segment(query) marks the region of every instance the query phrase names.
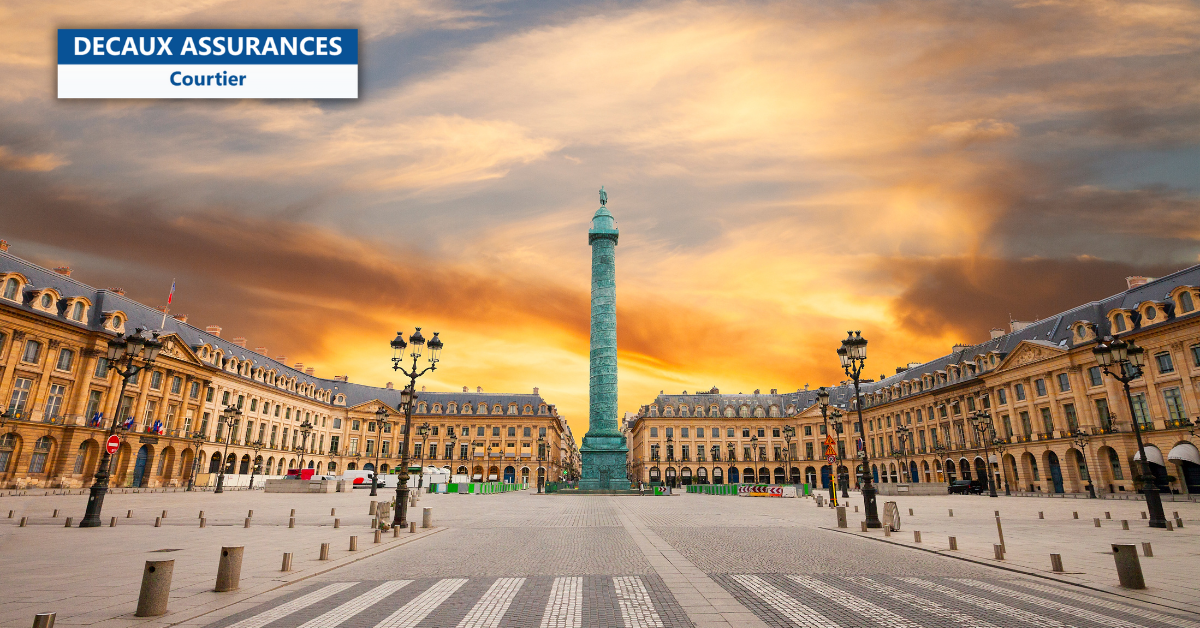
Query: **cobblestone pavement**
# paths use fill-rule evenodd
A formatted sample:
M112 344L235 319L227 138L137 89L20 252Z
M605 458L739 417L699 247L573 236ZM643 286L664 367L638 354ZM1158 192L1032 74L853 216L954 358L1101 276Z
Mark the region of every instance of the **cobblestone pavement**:
M0 508L16 510L14 520L0 519L0 626L28 627L34 612L58 611L60 626L231 628L554 627L625 626L714 628L908 626L1171 628L1200 628L1200 616L1162 596L1155 601L1113 588L1113 595L1061 581L998 569L976 556L951 556L940 547L914 546L910 524L940 535L961 527L960 538L981 545L994 530L990 508L1002 508L1015 521L1005 535L1012 552L1035 552L1094 532L1058 507L1083 510L1086 506L1026 498L999 500L957 499L953 518L940 514L945 498L901 499L906 531L886 537L874 530L865 538L856 530L861 514L850 512L851 533L835 529L834 513L807 500L690 495L655 497L546 496L523 492L487 496L423 495L416 508L433 507L435 529L370 543L366 492L303 496L256 493L121 495L111 503L113 515L135 514L113 528L65 529L52 508L78 508L79 497L0 498ZM163 547L177 560L168 615L151 619L132 618L143 560L160 558ZM1194 548L1178 533L1157 538L1155 547L1184 556L1157 563L1144 559L1151 594L1160 579L1195 580ZM212 593L217 549L234 544L247 546L240 592ZM1086 507L1112 509L1114 517L1132 518L1136 505L1090 503ZM1096 580L1115 580L1110 556L1093 562ZM297 551L293 572L279 572L280 552ZM315 550L322 541L334 541L332 561L318 561ZM1018 523L1042 509L1053 525ZM358 534L361 551L347 551L346 538ZM256 509L252 528L241 526L249 507ZM153 518L169 507L171 515L156 529ZM196 516L205 509L210 527L198 528ZM297 509L296 528L288 528L291 507ZM331 528L336 506L342 529ZM17 527L20 516L30 516L28 528Z

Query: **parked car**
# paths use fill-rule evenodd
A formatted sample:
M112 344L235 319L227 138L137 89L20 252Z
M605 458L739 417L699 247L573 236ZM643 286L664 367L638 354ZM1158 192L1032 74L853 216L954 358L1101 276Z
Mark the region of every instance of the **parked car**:
M948 487L948 494L980 494L983 492L973 480L953 480Z

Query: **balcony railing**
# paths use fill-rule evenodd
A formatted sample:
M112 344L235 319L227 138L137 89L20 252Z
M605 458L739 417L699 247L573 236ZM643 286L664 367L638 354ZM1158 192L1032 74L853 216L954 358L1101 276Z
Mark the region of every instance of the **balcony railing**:
M1176 429L1188 427L1194 427L1193 422L1185 418L1183 419L1169 419L1164 421L1165 429Z

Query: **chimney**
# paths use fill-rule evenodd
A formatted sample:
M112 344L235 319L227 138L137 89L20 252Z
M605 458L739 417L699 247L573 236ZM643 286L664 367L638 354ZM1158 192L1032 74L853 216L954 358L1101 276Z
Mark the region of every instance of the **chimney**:
M952 346L951 353L957 353L969 347L966 345L961 343L957 343Z
M304 372L307 374L305 375L313 376L315 371L315 367L307 367Z
M426 386L423 385L421 389L421 392L426 392Z
M533 394L535 395L539 394L539 389L538 387L534 387L533 390Z
M1006 334L1002 328L992 328L990 331L990 338L995 339L1001 337Z
M1027 321L1010 321L1010 326L1011 334L1021 330L1033 325L1033 322Z
M254 350L255 352L260 354L266 356L268 352L268 348L266 347L255 347Z
M760 389L755 389L753 394L758 395L760 394Z
M465 393L469 392L469 390L468 386L463 386L463 392Z
M922 365L920 364L922 363L917 362L911 362L907 364L907 369L912 369Z
M231 339L232 343L241 347L245 348L247 344L247 339L243 337L236 337Z
M275 358L277 362L281 363L286 364L286 356L282 355L280 355Z
M0 240L0 252L7 252L9 249L9 243L5 240Z
M389 390L394 390L394 386L392 381L391 383L390 381L386 383L385 388Z
M182 323L186 323L189 317L185 314L178 314L176 315L171 315L174 319Z
M110 291L117 295L124 296L126 292L121 288L118 287L114 288L109 288L109 292Z
M298 362L294 364L293 368L298 371L303 371L304 367L304 366L302 362Z
M1154 280L1156 278L1141 276L1130 276L1126 277L1128 289L1132 290L1133 289Z
M906 367L902 366L895 368L895 370L896 374L900 374L906 371L907 369Z
M481 386L477 386L477 388L476 392L478 393L482 393L482 388Z
M161 313L167 313L168 309L167 306L157 306L155 309Z
M779 393L778 392L777 389L770 389L770 393L771 395L775 395Z
M54 267L54 271L59 274L69 277L71 276L72 271L71 267L67 266ZM5 245L5 249L7 248Z
M348 382L348 375L335 375L334 378L335 381L346 382Z
M206 333L219 337L220 337L222 329L220 326L211 325L205 328Z

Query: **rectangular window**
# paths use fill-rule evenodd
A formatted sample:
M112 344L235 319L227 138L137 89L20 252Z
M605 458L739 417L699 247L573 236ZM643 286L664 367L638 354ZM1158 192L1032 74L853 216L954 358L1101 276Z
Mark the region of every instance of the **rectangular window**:
M1034 381L1037 396L1045 396L1047 393L1047 389L1046 384L1044 379L1039 378Z
M44 472L49 451L49 444L39 446L35 444L34 451L32 455L29 470L30 473L36 474Z
M102 398L102 392L97 390L90 390L86 410L86 419L90 420L97 415Z
M780 437L780 429L778 428L773 428L772 431L772 436L776 438Z
M508 430L508 436L511 437L515 437L516 435L516 427L509 427Z
M192 381L190 385L189 394L190 399L197 399L199 396L200 385L199 382Z
M1031 421L1028 412L1022 410L1019 414L1023 432L1023 435L1027 438L1031 437L1032 431Z
M1193 359L1193 366L1200 367L1200 344L1191 346L1191 352Z
M1139 426L1146 428L1152 428L1152 422L1148 410L1144 392L1132 395L1134 417L1138 422Z
M806 460L814 460L814 442L806 442L805 445Z
M975 401L973 397L967 397L966 402L967 400L968 411L976 411L976 406Z
M361 422L357 419L352 420L351 429L353 431L360 431L361 427Z
M367 439L365 443L365 454L369 456L374 453L374 439ZM420 454L420 449L421 445L417 443L416 448L416 455L419 456Z
M924 429L918 432L919 441L920 453L924 453L926 450L926 433Z
M1026 396L1023 384L1017 382L1014 387L1015 394L1018 401L1024 401L1026 398Z
M1052 435L1054 431L1054 425L1050 409L1048 408L1040 408L1040 411L1043 423L1044 433L1047 435Z
M190 409L186 411L183 428L183 436L190 436L192 432L193 422L193 411Z
M412 456L418 458L418 459L422 457L422 443L414 443L412 448L413 452Z
M51 384L45 408L45 418L50 419L57 418L60 414L62 409L63 399L65 392L65 386L60 384Z
M172 379L171 390L171 394L179 394L182 389L182 378L178 376L174 376Z
M1011 420L1009 415L1002 415L1002 421L1006 438L1011 438L1013 435Z
M22 361L28 363L36 364L40 358L41 346L39 342L32 340L27 340L25 346Z
M485 436L485 428L481 426L477 428L477 437L481 437Z
M342 419L340 418L335 417L333 423L333 428L336 429L340 429L342 426Z
M56 364L56 369L60 371L70 371L73 365L74 352L69 349L62 349L59 354L59 358Z
M330 435L329 455L336 455L338 452L338 448L340 436L336 435Z
M668 427L665 429L666 435L668 438L672 438L674 435L674 431L672 427Z
M758 428L758 437L761 438L765 438L767 434L766 429L765 431L762 427Z
M214 395L215 391L213 388L208 388L206 392L206 402L212 402L213 400Z
M727 438L734 438L735 436L735 429L731 427L732 428L727 428Z
M1090 385L1094 387L1103 385L1103 374L1099 366L1093 366L1088 369L1088 373Z
M1103 429L1107 430L1111 428L1111 416L1106 398L1099 398L1094 400L1094 403L1096 408L1098 421Z
M278 426L274 425L271 428L270 436L269 447L273 449L276 447L278 432Z
M688 438L689 436L689 428L685 427L681 427L681 438Z
M221 405L228 406L230 402L230 391L223 391Z
M468 444L461 444L460 447L460 459L464 460L468 458L469 448Z
M1007 390L1004 388L998 388L997 393L998 399L1000 404L1007 404Z
M148 430L152 425L153 417L157 408L157 400L147 400L144 412L142 425L143 431Z
M1166 374L1173 373L1174 371L1173 361L1169 352L1164 352L1156 355L1155 359L1159 373L1162 374Z
M1068 432L1073 434L1079 431L1078 420L1074 404L1068 403L1063 405L1063 408L1067 423Z
M500 435L500 427L493 427L492 436L495 437L499 437Z
M18 377L15 381L8 408L8 412L18 416L22 416L25 410L25 408L32 385L32 379Z
M1169 420L1182 422L1186 417L1183 400L1180 394L1180 388L1171 388L1163 391L1163 394Z
M109 363L107 359L102 357L97 360L96 366L94 372L94 377L99 378L107 378L109 367Z
M653 437L658 437L658 428L656 427L651 427L650 430L650 436Z
M811 436L813 435L812 426L810 425L805 425L804 428L804 435L807 436Z
M939 445L937 428L930 428L930 432L931 442L934 447L936 447Z
M523 430L523 437L524 437L528 438L532 436L532 428L530 427L524 427ZM434 434L436 435L436 429L438 428L434 428L435 430Z
M150 388L154 390L159 390L161 386L163 374L158 371L154 371L151 375L150 384Z
M1058 387L1060 392L1069 392L1071 389L1069 378L1067 373L1061 373L1057 375L1058 383Z

